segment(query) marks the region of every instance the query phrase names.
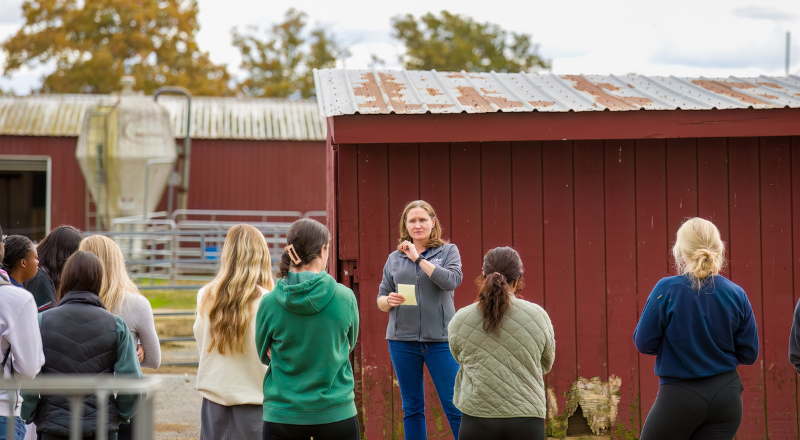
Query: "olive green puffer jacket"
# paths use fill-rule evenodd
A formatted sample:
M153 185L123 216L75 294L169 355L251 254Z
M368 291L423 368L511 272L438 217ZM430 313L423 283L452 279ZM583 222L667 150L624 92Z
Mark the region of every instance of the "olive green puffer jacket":
M554 331L548 315L540 306L515 297L511 294L511 304L501 323L499 334L490 333L483 329L483 316L476 303L457 311L449 326L449 340L451 352L460 365L456 380L453 400L456 407L464 413L474 417L492 418L535 417L545 418L546 412L545 388L543 377L552 367L555 355Z

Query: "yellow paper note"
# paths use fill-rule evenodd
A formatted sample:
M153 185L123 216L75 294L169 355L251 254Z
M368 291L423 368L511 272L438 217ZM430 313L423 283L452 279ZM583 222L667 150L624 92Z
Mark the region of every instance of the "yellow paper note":
M417 305L416 297L415 292L415 285L403 284L398 284L398 293L405 297L405 302L401 305Z

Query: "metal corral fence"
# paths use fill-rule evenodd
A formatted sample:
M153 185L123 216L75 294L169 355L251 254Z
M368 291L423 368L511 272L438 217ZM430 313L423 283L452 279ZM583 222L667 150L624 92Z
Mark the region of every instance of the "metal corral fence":
M42 376L32 380L22 380L0 379L0 390L5 390L12 396L17 390L37 392L41 395L69 395L71 418L70 427L79 427L71 430L69 440L82 440L83 436L81 431L83 406L83 401L86 396L96 395L98 408L107 408L109 396L113 394L142 395L142 400L133 423L134 440L155 440L155 392L160 382L159 378L150 376L142 379L123 378L110 375L94 375L90 376L62 376L56 377ZM98 410L98 427L106 425L108 415L106 410ZM11 439L15 438L14 423L9 419L6 438ZM95 439L100 440L108 440L108 434L105 429L97 429ZM9 399L9 413L14 414L15 399Z
M110 231L86 232L86 235L104 235L113 239L120 247L125 257L130 276L141 290L198 290L218 273L219 257L225 238L230 227L242 223L252 225L263 234L269 247L274 273L280 260L289 228L294 221L304 218L314 218L324 223L326 211L311 211L303 213L296 211L198 210L179 209L168 215L165 211L142 216L136 216L113 219ZM159 338L161 343L194 341L192 335ZM157 317L193 315L195 311L170 311L153 313ZM197 366L197 362L161 362L165 366Z
M304 213L296 211L202 210L179 209L168 215L164 212L153 213L146 217L138 216L113 219L110 231L86 232L87 235L104 235L116 240L125 255L131 277L142 289L156 289L173 290L196 289L212 279L218 268L218 258L228 230L233 225L245 223L253 226L263 233L269 246L273 269L276 269L285 245L288 229L294 221L304 218L314 218L324 222L326 211L312 211Z

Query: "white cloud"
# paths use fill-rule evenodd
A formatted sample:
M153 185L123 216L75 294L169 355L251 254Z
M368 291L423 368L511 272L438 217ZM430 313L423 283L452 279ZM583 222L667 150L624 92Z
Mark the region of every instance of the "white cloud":
M21 6L23 2L22 0L3 0L0 4L0 24L6 24L11 23L16 24L20 24L24 23L24 19L22 15L22 10Z
M781 0L674 0L668 2L625 0L556 2L541 0L500 0L490 3L473 0L408 0L401 2L298 0L283 3L254 0L198 0L200 29L198 36L199 45L217 63L225 64L233 75L241 77L240 55L231 43L231 28L257 25L264 28L281 21L289 6L308 13L310 25L322 24L335 33L339 42L350 47L352 55L344 64L349 68L369 68L373 54L386 61L385 68L397 68L402 48L391 36L390 20L393 16L410 13L418 17L424 13L444 10L499 24L509 31L531 33L543 56L553 61L553 71L557 73L622 74L633 72L651 75L702 76L731 76L783 75L785 32L792 31L794 47L800 48L800 3ZM22 0L0 0L0 39L6 39L21 26L21 21L4 20L18 10ZM0 81L3 88L10 86L23 94L42 74L38 71L15 74ZM792 50L792 72L800 68L800 51Z
M767 7L755 5L748 5L742 7L736 8L732 10L733 15L739 18L757 20L780 21L795 21L800 19L800 14L776 7Z

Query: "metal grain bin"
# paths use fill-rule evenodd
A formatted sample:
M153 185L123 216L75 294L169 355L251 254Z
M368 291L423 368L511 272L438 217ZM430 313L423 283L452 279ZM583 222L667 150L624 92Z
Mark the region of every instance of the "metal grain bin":
M108 229L112 219L125 216L140 215L154 211L160 201L177 157L176 146L167 110L150 98L133 92L133 77L123 77L121 82L123 89L120 94L87 110L84 119L76 151L76 157L96 206L102 227Z

